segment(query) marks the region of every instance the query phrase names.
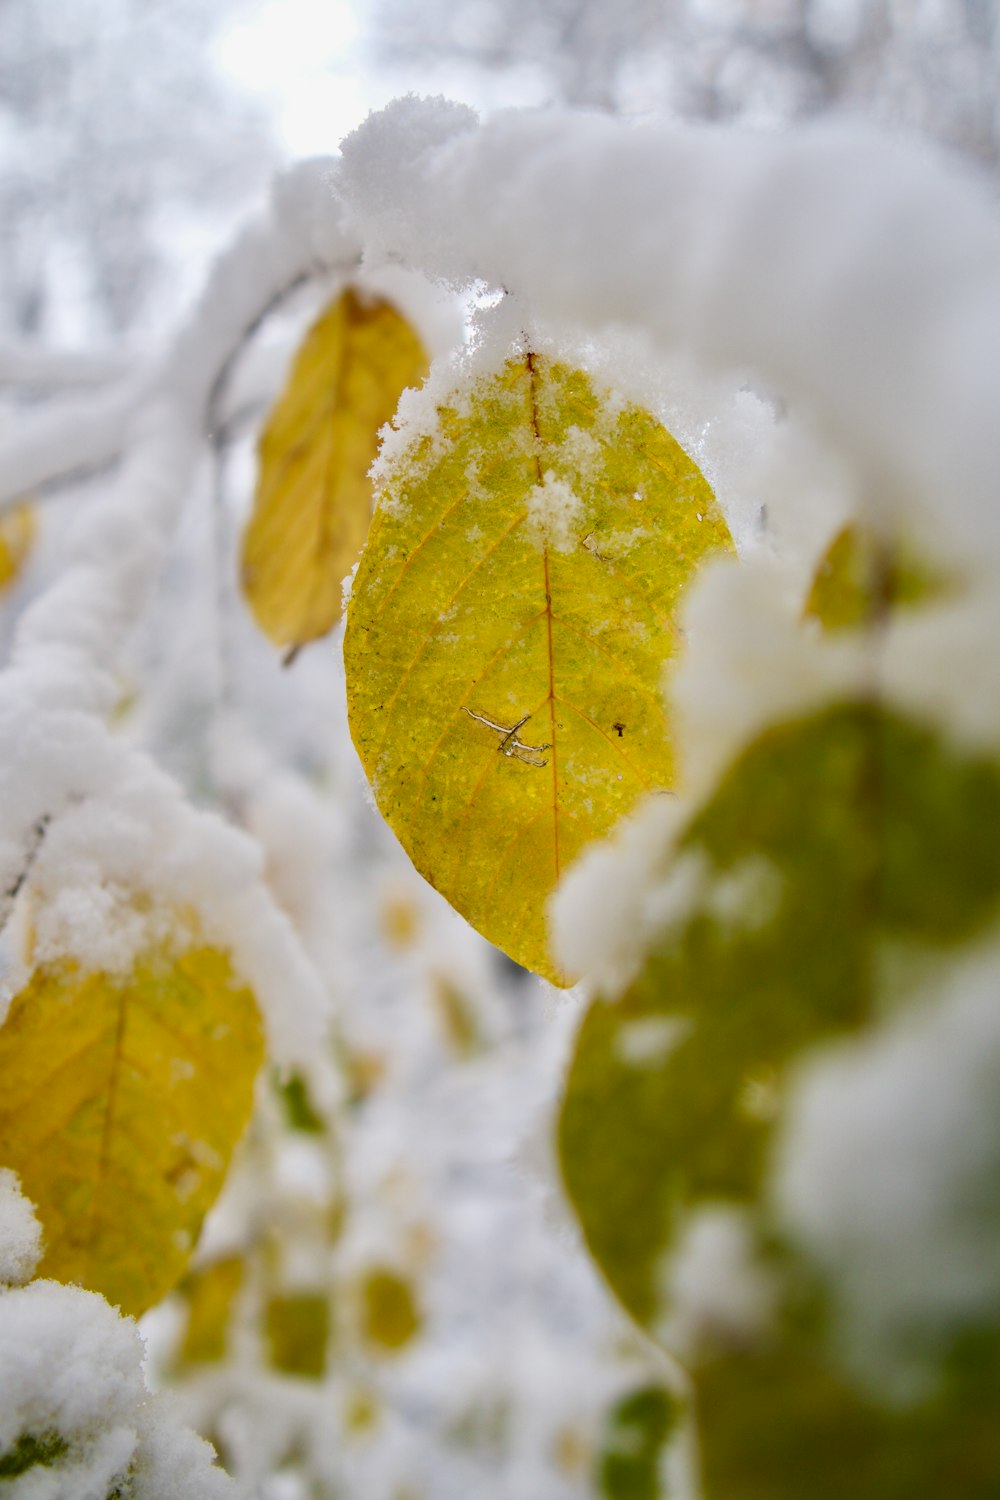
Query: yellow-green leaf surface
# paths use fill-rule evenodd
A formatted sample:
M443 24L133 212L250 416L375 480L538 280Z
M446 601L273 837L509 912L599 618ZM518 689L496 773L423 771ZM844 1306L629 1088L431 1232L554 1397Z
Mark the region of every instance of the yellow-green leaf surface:
M928 602L944 592L947 581L901 542L887 540L859 522L846 526L835 536L818 564L804 610L805 618L816 618L828 632L875 625L892 610Z
M139 1314L166 1294L181 1277L205 1214L219 1190L234 1145L248 1120L264 1044L253 994L235 980L226 955L204 946L179 955L145 954L127 977L80 973L70 964L39 968L13 1002L0 1032L0 1165L16 1169L43 1225L45 1253L38 1274L91 1288L130 1314Z
M439 410L439 431L421 439L399 460L382 493L352 592L345 641L350 727L380 809L422 874L483 934L523 965L565 985L549 953L544 905L560 874L588 841L602 836L648 789L671 787L675 759L659 690L664 663L679 649L675 615L681 593L705 555L732 547L728 529L703 475L666 430L644 410L598 396L586 374L531 353L511 360Z
M268 1300L265 1313L265 1334L270 1365L284 1373L310 1379L321 1379L325 1373L331 1325L329 1300L325 1293L309 1291L275 1295Z
M765 732L738 760L680 840L679 857L694 857L704 874L703 894L684 918L663 933L640 976L619 1002L596 1001L583 1020L558 1127L563 1173L591 1251L622 1301L639 1321L655 1327L661 1313L662 1266L685 1214L700 1203L754 1201L763 1181L787 1068L807 1046L870 1022L891 999L887 964L907 959L911 981L929 951L962 942L995 920L1000 909L1000 765L962 753L929 728L873 704L847 702Z
M34 506L27 502L23 502L0 514L0 589L4 589L18 577L32 549L37 531L37 519Z
M186 1277L180 1288L187 1304L187 1323L180 1358L188 1364L222 1362L228 1350L230 1320L234 1305L245 1279L246 1265L243 1256L228 1256L203 1267Z
M406 1346L419 1331L422 1320L410 1283L396 1272L386 1267L373 1267L365 1274L360 1287L362 1307L362 1324L364 1335L370 1345L382 1351L395 1352Z
M994 1326L958 1338L943 1359L939 1383L908 1408L877 1401L877 1389L864 1391L849 1384L839 1367L799 1334L770 1340L766 1348L736 1351L700 1370L695 1382L701 1452L700 1473L705 1500L897 1500L995 1500L1000 1490L1000 1339Z
M245 596L260 627L276 645L296 646L325 635L339 620L342 609L342 581L354 566L369 530L373 490L367 473L376 455L379 429L392 418L404 388L421 383L429 361L416 333L391 303L347 288L312 327L296 357L286 389L271 414L261 438L259 476L253 512L243 541L242 580Z

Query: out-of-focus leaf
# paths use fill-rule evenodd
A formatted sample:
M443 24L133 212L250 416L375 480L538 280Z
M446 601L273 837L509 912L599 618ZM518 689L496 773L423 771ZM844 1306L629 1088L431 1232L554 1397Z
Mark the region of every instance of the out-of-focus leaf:
M68 1443L55 1431L40 1434L22 1433L12 1446L0 1453L0 1481L11 1480L35 1467L47 1467L58 1461L68 1451Z
M647 1385L623 1397L610 1412L598 1461L598 1481L601 1493L608 1500L660 1500L659 1463L661 1452L675 1426L678 1413L675 1399L660 1385Z
M481 1043L474 1004L446 974L432 974L431 979L432 996L441 1021L443 1030L450 1046L460 1057L469 1057Z
M363 1334L370 1344L384 1351L395 1352L406 1346L419 1331L421 1324L421 1317L409 1282L395 1271L385 1267L372 1267L365 1273L360 1286Z
M562 985L569 982L549 956L545 904L561 872L587 842L604 835L645 790L672 785L675 761L659 688L664 663L677 651L676 609L682 592L705 555L732 547L727 527L704 477L667 431L644 410L598 397L587 375L531 353L510 361L439 410L439 428L402 454L382 493L348 607L345 653L351 731L380 808L419 870L478 930L520 963Z
M372 1391L360 1386L349 1391L344 1410L344 1425L347 1431L356 1436L362 1436L370 1433L378 1425L380 1417L380 1404L376 1396Z
M310 1379L321 1379L325 1372L331 1324L329 1298L322 1292L301 1292L272 1296L266 1305L264 1330L270 1366L284 1373Z
M225 954L205 946L179 954L146 952L129 974L81 973L70 963L39 967L14 1000L0 1032L0 1164L16 1170L43 1226L45 1251L38 1274L88 1287L135 1316L160 1299L179 1281L207 1210L218 1193L233 1148L248 1119L264 1044L253 994L236 980Z
M21 502L0 514L0 591L17 579L33 547L37 531L37 517L34 505L28 502Z
M390 891L383 900L379 913L382 932L391 947L401 953L412 948L419 938L421 931L421 916L415 902L404 892Z
M944 1494L965 1500L995 1500L1000 1482L1000 1425L995 1418L1000 1398L1000 1342L995 1331L985 1331L959 1341L946 1362L940 1387L915 1407L894 1410L857 1391L807 1343L789 1337L761 1349L736 1351L699 1371L696 1380L704 1500L844 1500L936 1500Z
M187 1304L187 1324L181 1352L181 1359L187 1363L217 1363L224 1359L227 1352L229 1328L234 1303L245 1278L245 1262L241 1256L228 1256L204 1267L186 1277L180 1288Z
M325 1124L323 1119L317 1112L310 1098L305 1080L299 1072L293 1072L279 1087L287 1122L292 1129L309 1134L322 1134L325 1130Z
M928 602L941 594L947 585L943 576L933 570L900 541L888 541L861 523L853 523L846 526L836 535L818 564L804 610L805 618L815 618L829 631L864 627L876 623L894 609Z
M753 1201L762 1180L773 1121L780 1109L784 1067L802 1048L830 1034L860 1026L885 999L884 965L908 946L916 964L928 947L959 943L996 916L1000 901L1000 766L958 751L931 730L869 703L846 703L767 732L741 756L681 839L677 856L701 861L701 887L690 913L665 931L640 976L619 1002L595 1001L581 1027L560 1119L561 1168L592 1252L619 1297L641 1323L656 1322L664 1261L681 1214L702 1201Z
M373 493L367 473L376 455L379 429L391 419L404 388L421 383L427 371L428 358L415 332L391 303L347 288L310 330L296 357L286 389L271 414L261 438L259 477L253 512L243 542L242 579L245 596L260 627L276 645L296 646L325 635L339 620L342 609L342 581L354 565L368 535Z

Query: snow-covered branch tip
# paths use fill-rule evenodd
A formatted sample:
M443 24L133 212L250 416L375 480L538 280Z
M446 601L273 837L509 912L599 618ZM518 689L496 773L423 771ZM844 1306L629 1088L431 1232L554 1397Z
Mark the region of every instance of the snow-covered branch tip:
M407 98L375 114L344 142L337 190L367 254L391 258L463 285L478 277L508 288L528 305L597 333L617 323L645 330L666 349L683 349L708 366L754 371L770 386L815 412L836 442L858 459L874 502L917 501L949 529L970 557L1000 551L1000 458L995 440L995 392L1000 384L1000 228L987 182L927 149L856 128L824 126L790 135L756 135L548 111L510 112L479 126L471 110L442 101Z

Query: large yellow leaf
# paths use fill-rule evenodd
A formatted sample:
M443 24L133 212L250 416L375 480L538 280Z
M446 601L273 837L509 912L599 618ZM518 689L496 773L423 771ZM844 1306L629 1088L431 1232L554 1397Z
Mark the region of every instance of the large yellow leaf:
M226 955L204 946L179 955L145 954L127 977L81 973L68 963L38 969L15 999L0 1033L0 1165L15 1169L43 1224L45 1252L38 1274L86 1286L135 1315L163 1297L181 1277L205 1213L217 1194L233 1148L250 1115L254 1080L264 1052L260 1024L252 993L235 980Z
M705 554L733 544L705 477L664 428L647 411L597 396L586 374L529 353L510 361L439 412L440 428L404 453L382 492L349 604L345 646L351 731L380 808L422 874L477 928L518 962L564 984L549 954L544 905L560 874L586 842L602 836L649 788L670 788L675 766L659 689L663 663L677 650L676 610L679 596Z
M362 296L348 287L310 330L295 359L288 385L273 410L261 438L259 478L253 513L243 541L242 578L244 591L258 624L275 644L296 646L326 634L342 615L342 580L351 570L367 537L372 507L372 486L367 474L376 454L379 429L392 418L403 389L420 383L427 371L427 356L416 334L398 311L384 299Z

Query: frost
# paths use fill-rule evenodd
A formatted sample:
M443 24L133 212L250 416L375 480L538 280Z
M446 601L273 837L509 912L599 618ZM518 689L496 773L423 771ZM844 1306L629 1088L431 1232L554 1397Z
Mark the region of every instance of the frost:
M42 1253L42 1228L36 1216L34 1206L21 1192L17 1173L5 1168L0 1168L0 1283L14 1285L30 1281Z
M540 550L548 546L559 552L570 552L578 543L577 529L583 508L582 502L569 484L559 478L551 471L546 471L541 484L530 489L526 499L528 529Z

